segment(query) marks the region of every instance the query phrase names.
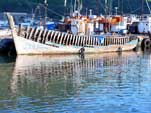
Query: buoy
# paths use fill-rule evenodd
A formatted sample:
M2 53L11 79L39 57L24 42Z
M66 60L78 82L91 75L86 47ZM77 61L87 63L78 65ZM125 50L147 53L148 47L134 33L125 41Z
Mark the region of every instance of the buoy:
M150 47L144 47L143 50L144 53L149 53L150 51Z
M122 47L118 47L118 52L122 52Z
M146 48L146 47L150 48L151 46L151 42L149 38L147 38L143 40L141 46L142 48Z
M85 48L83 47L79 50L79 54L84 54L85 50Z

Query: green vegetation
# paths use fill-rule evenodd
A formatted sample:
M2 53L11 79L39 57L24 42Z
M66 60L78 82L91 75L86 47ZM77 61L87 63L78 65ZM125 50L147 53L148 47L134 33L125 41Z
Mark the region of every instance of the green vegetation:
M43 3L44 0L1 0L0 3L0 12L26 12L31 13L32 11L34 12L38 3ZM65 8L64 7L64 0L48 0L48 7L50 10L48 12L49 16L64 15ZM94 14L95 13L98 12L98 8L99 10L99 14L103 14L105 13L104 6L105 0L98 0L98 2L97 4L96 2L97 0L83 0L83 8L82 12L85 13L87 7L89 9L93 9ZM123 12L126 13L135 13L140 14L141 12L141 1L143 0L123 0ZM115 13L115 7L118 7L118 12L121 13L122 9L121 0L112 0L113 1L112 8L108 9L108 11L112 11L112 13ZM144 13L149 13L148 8L147 10L147 5L145 4L145 0L144 1ZM67 0L67 8L68 12L70 8L70 2L75 0ZM120 1L120 3L118 6L118 1ZM151 6L151 1L150 4ZM45 9L41 10L42 11ZM57 13L54 13L55 12Z

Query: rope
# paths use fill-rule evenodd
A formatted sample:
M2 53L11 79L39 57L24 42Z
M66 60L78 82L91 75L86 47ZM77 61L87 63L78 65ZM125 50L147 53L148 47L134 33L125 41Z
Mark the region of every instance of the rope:
M29 3L32 7L32 5L37 6L38 5L44 8L45 8L45 5L40 3L36 4L38 3L34 3L28 0L27 0L26 4L29 5ZM64 16L60 14L51 9L47 8L48 11L58 16L62 17ZM18 0L17 0L17 2L21 2ZM36 8L35 7L35 9L36 9Z
M51 9L47 8L47 10L54 14L56 14L58 16L62 17L64 16L56 12ZM42 5L43 8L46 8L44 7L46 6Z
M150 13L151 15L151 9L149 5L148 0L146 0L146 3Z
M131 11L131 13L133 13L141 9L141 7L140 7L135 10Z

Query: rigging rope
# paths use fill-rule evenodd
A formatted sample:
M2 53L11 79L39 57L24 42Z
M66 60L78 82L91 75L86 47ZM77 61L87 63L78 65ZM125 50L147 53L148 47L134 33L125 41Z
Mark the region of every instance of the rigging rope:
M151 9L149 5L148 0L146 0L146 3L150 13L151 15Z
M34 3L28 0L27 1L29 2L27 2L29 6L29 3L32 7L32 5L36 6L39 5L44 8L45 8L45 5L40 3L36 4L38 3ZM47 8L48 11L58 16L62 17L64 16L59 13L51 9ZM19 0L16 1L21 2ZM36 8L35 7L35 9L36 9Z

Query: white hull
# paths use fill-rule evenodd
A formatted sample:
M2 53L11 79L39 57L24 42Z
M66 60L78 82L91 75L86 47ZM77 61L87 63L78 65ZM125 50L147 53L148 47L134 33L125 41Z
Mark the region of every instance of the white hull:
M20 27L18 34L15 28L13 18L11 15L7 14L7 15L11 30L12 30L12 34L14 41L17 53L18 54L69 54L88 53L100 53L109 52L126 51L134 49L137 46L138 40L137 38L133 39L129 37L129 38L116 37L104 38L96 36L82 36L65 33L53 31L44 30L40 30L31 28L24 30ZM103 43L102 43L103 38L104 39ZM87 45L85 46L83 48L83 45ZM106 40L109 39L111 39L110 40ZM111 43L110 41L111 41L113 42ZM37 34L38 32L38 36ZM100 42L101 40L101 44Z
M3 29L5 30L0 30L0 38L6 38L7 36L7 38L11 37L11 30L7 29Z
M15 36L14 38L13 36L14 40L17 53L18 54L78 54L80 50L83 47L77 46L67 46L61 45L57 47L52 46L43 44L29 40L19 36ZM85 50L84 53L97 53L112 52L116 52L120 50L118 49L122 49L119 51L124 51L133 50L136 46L138 41L136 40L134 40L130 43L129 43L122 45L114 45L102 46L88 47L84 47Z

